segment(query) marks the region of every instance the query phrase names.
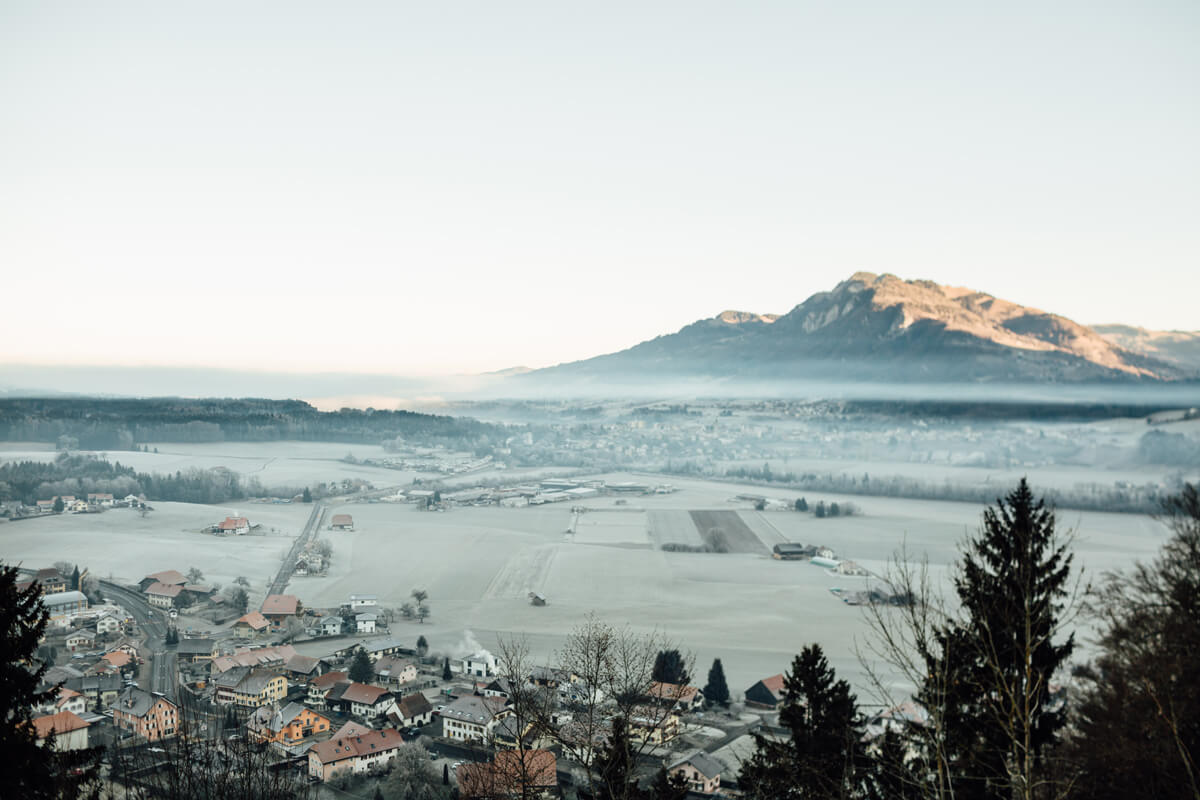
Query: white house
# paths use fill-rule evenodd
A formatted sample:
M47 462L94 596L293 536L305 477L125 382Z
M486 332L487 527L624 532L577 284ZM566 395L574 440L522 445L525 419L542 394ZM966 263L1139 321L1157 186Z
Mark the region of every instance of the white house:
M121 620L114 615L110 614L104 614L96 622L96 632L101 635L120 632L122 628Z
M88 745L88 723L71 711L63 711L49 716L35 718L33 722L39 743L44 746L52 742L56 750L65 751L86 749Z
M473 677L492 677L498 674L497 661L491 653L485 650L481 650L462 660L462 672Z
M439 712L442 719L442 737L452 740L490 742L496 722L509 714L505 709L505 700L502 698L469 695L459 698Z
M86 629L83 629L73 632L66 637L65 642L66 648L73 653L81 649L92 649L97 635Z
M352 612L358 612L376 608L378 604L377 596L373 594L353 594L349 596L349 605Z
M394 696L384 688L358 683L350 683L344 690L341 700L349 705L351 714L367 719L385 716L389 713L397 710Z
M370 613L360 613L355 616L356 624L356 629L358 633L374 633L376 623L377 615Z

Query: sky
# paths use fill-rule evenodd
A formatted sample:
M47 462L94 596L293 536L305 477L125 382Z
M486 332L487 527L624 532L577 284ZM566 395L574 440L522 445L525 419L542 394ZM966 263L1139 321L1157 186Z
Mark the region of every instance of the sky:
M197 366L266 371L447 375L559 363L617 350L727 309L781 313L861 269L966 286L1091 323L1121 322L1159 329L1197 329L1200 271L1200 4L1192 2L617 2L61 2L0 0L0 363Z

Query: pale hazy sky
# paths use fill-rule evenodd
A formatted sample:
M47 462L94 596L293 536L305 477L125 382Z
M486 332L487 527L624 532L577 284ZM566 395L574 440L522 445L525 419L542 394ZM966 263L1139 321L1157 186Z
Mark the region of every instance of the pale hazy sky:
M728 308L780 313L860 269L965 285L1091 323L1119 321L1159 328L1200 328L1200 2L1152 2L603 2L77 2L0 2L0 362L212 365L245 368L441 373L544 365L619 349Z

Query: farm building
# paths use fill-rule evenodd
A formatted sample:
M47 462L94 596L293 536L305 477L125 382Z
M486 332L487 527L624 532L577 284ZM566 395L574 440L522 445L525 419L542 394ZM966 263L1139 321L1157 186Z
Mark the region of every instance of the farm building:
M240 535L249 533L251 527L247 517L227 517L215 526L215 530L218 534L227 535L231 534Z
M786 543L782 544L778 544L773 547L772 557L779 560L800 560L809 558L816 554L816 548L813 546L808 546L796 543Z
M760 708L773 709L782 701L784 686L784 677L781 673L759 681L745 691L745 700L747 705Z
M331 520L330 528L333 530L354 531L354 524L352 516L348 514L334 514Z

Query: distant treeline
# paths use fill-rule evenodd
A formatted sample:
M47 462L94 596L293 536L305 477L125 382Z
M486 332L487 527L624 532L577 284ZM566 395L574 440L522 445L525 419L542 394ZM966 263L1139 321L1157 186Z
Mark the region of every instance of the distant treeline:
M27 442L57 442L64 436L77 448L89 450L131 450L141 444L151 442L203 443L228 441L245 442L266 442L287 440L374 443L401 436L416 443L470 444L482 437L502 437L508 432L504 427L467 418L423 414L407 411L343 409L325 413L299 400L150 398L146 399L34 398L30 399L0 399L0 440Z
M956 419L1074 422L1081 422L1121 418L1142 418L1158 412L1179 408L1177 404L1088 403L1052 402L945 400L847 400L838 402L842 413L899 417L915 417L927 420L935 418Z
M36 500L68 495L85 498L90 493L110 493L119 498L132 494L145 496L151 501L173 501L212 504L267 494L257 479L242 481L237 473L222 467L207 469L194 468L170 474L140 473L128 466L87 455L62 453L52 462L23 461L0 464L0 501L18 500L32 506Z
M963 502L986 504L994 501L1002 488L950 482L937 482L902 476L872 476L866 473L860 477L839 473L816 473L772 472L766 464L761 468L736 467L721 472L701 467L693 462L671 462L662 471L667 474L715 478L800 491L823 491L840 494ZM1047 489L1044 494L1045 500L1059 508L1095 511L1133 513L1156 513L1172 488L1164 490L1156 486L1124 486L1093 484L1066 489Z

